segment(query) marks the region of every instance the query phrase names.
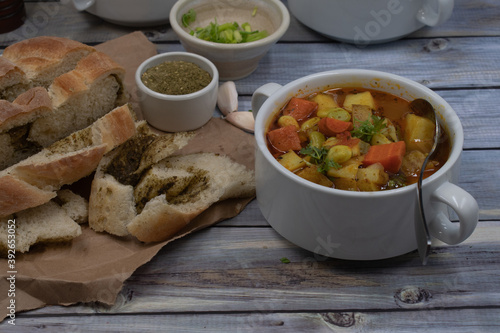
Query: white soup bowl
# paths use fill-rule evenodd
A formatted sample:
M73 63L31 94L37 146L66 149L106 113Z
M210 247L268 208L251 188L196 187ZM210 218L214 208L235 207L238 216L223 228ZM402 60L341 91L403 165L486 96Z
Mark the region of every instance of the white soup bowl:
M478 205L473 197L457 185L464 136L460 120L449 104L433 91L411 80L392 74L369 70L347 69L319 73L300 78L283 86L273 83L269 83L257 89L252 97L252 109L255 115L256 163L256 182L257 202L264 216L273 228L285 238L301 247L318 254L335 258L355 260L371 260L388 258L404 254L417 249L415 221L418 217L416 184L396 189L377 192L355 192L325 187L301 178L283 167L272 155L267 146L266 135L267 129L280 108L293 96L301 97L311 93L339 87L361 87L387 92L409 100L423 98L429 101L437 111L440 122L450 136L452 146L448 160L438 171L423 181L423 200L427 222L432 236L448 244L457 244L469 237L475 228L478 220ZM454 209L460 222L451 222L448 213L448 208Z

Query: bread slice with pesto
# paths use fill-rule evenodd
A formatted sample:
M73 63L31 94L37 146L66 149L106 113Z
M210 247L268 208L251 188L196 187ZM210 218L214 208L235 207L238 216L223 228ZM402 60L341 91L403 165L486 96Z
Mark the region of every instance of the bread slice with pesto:
M143 124L138 127L138 134L126 143L104 157L97 169L92 184L89 202L89 226L96 231L103 231L120 236L132 235L142 242L157 242L169 239L196 217L215 203L224 199L252 197L255 193L254 173L250 170L226 156L210 153L198 153L186 155L178 155L178 150L187 144L193 133L173 133L165 135L157 135L151 132ZM147 151L150 146L163 147L161 156L154 158L155 154L150 154L155 149Z
M100 232L104 231L114 235L121 236L130 235L126 227L137 214L134 196L134 188L140 180L143 174L153 165L174 153L186 145L193 136L191 132L169 133L160 135L152 131L145 121L138 121L137 125L136 134L126 142L104 156L96 170L92 183L89 201L89 226L94 230Z
M56 196L56 191L60 189L63 185L70 184L90 174L95 170L105 153L110 151L117 146L123 143L135 134L135 115L128 105L123 105L106 114L91 125L64 138L35 154L15 164L0 172L0 213L0 217L9 215L25 209L40 205L50 200Z
M171 238L191 221L216 202L232 198L244 198L253 196L255 192L254 175L244 166L235 162L226 156L213 153L197 153L193 154L170 157L153 166L143 177L134 189L134 197L138 214L127 226L127 230L140 241L147 242L157 242Z

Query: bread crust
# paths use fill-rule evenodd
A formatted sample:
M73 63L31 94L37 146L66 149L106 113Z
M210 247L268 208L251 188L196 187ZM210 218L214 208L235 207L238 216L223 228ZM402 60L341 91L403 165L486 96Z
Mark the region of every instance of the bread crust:
M60 37L48 36L40 36L21 41L6 47L3 53L4 57L21 68L26 74L30 80L34 80L43 73L53 71L62 60L67 58L72 54L79 54L77 58L95 51L93 47L87 45L70 39ZM56 76L60 74L56 72Z
M136 120L135 115L128 104L124 105L116 108L110 112L105 116L101 118L92 125L93 135L93 142L98 142L106 145L105 154L117 146L123 143L130 138L136 133Z
M209 205L200 206L195 209L186 212L173 205L169 204L165 199L165 195L161 195L148 202L143 212L135 217L127 227L127 230L139 240L143 242L157 242L169 239L184 227L197 216L209 207Z
M104 53L96 51L81 59L74 70L63 74L55 78L52 84L49 88L49 92L55 107L58 107L64 103L70 98L89 89L89 86L95 81L110 75L115 75L119 81L123 84L123 80L125 73L125 69L114 61ZM118 96L117 104L122 104L128 97Z
M29 81L25 73L17 66L7 59L0 55L0 91L7 90L12 87L16 85L24 85L29 88ZM9 93L5 93L0 97L6 98L10 101L13 99Z
M6 77L10 74L11 75L15 75L16 72L19 75L23 76L25 75L23 71L17 66L6 58L2 56L1 58L0 56L0 89L4 89L5 87L1 84ZM25 80L27 80L26 77Z
M0 178L0 217L10 215L16 211L20 211L31 207L35 207L43 204L51 200L56 196L55 192L44 190L23 181L11 175L5 175Z
M102 145L91 147L82 151L75 152L74 154L68 154L56 159L48 159L45 161L28 164L16 165L11 174L24 181L40 188L49 188L53 190L57 190L63 185L72 183L91 174L97 166L108 148L108 145L102 143Z

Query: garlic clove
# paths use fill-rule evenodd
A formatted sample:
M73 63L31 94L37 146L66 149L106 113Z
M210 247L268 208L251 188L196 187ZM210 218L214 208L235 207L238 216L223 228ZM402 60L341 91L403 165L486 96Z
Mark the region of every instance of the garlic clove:
M227 115L232 112L237 111L238 107L238 95L234 81L228 81L219 86L217 98L217 105L219 109L223 115Z
M235 111L237 112L232 112L228 114L228 115L224 117L228 122L241 129L245 131L250 133L254 133L254 126L255 122L254 117L252 112L246 111Z

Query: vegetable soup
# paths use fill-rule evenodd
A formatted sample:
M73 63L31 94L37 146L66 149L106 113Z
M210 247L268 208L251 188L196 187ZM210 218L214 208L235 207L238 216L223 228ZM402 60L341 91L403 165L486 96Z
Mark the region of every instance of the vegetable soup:
M374 90L358 88L338 88L315 93L304 97L293 97L284 105L271 124L267 132L268 147L273 155L285 168L303 178L318 184L339 189L355 191L377 191L398 188L417 182L419 173L423 163L432 146L436 126L432 120L417 115L412 112L409 101L391 94ZM439 169L446 161L450 152L450 141L445 131L441 127L441 135L436 152L425 168L424 177L428 177Z

